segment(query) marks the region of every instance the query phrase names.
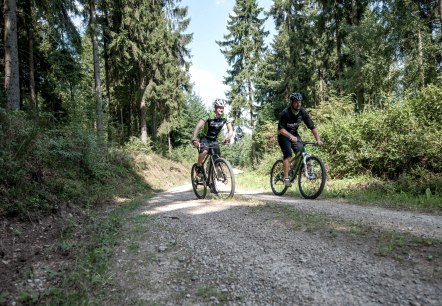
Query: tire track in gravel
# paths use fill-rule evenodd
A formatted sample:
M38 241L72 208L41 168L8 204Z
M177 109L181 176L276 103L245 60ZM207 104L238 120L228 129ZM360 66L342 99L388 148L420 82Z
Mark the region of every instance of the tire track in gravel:
M117 250L113 270L117 283L114 298L109 300L108 304L119 304L200 305L220 304L233 305L441 305L442 295L442 281L417 265L404 264L390 258L375 255L372 246L361 237L357 242L294 229L276 217L274 212L263 205L250 200L242 201L195 200L193 192L186 186L160 194L143 205L126 225L126 240ZM317 207L326 206L328 215L335 215L331 207L337 207L338 215L342 218L342 204L323 201L308 201L280 198L276 199L254 194L257 198L284 204L293 204L311 211L312 203ZM381 218L388 219L381 226L393 224L401 218L388 216L386 211L378 215L369 208L368 213L373 220L370 224ZM130 245L138 245L137 249L130 252ZM253 196L249 193L244 193L248 200Z

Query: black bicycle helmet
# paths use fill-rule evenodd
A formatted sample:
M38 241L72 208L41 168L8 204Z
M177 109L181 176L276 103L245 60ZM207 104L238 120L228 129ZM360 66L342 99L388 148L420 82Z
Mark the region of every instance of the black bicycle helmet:
M299 101L302 101L302 95L300 93L296 92L295 92L291 94L290 95L289 97L290 101L296 100Z

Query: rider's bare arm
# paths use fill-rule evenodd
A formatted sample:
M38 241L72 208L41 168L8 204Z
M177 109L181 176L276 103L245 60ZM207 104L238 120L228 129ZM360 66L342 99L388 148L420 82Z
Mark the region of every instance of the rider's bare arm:
M226 138L226 142L229 143L230 143L230 140L233 134L233 128L232 123L228 122L230 123L227 123L227 130L228 130Z
M322 141L321 141L319 133L317 129L318 128L315 128L311 130L312 133L316 141L317 145L322 145Z
M202 127L204 126L205 122L203 119L200 119L200 120L195 127L193 133L192 138L192 142L195 146L199 146L199 140L197 138L199 132ZM195 139L195 143L194 141Z
M279 133L284 136L288 138L289 138L290 141L295 142L297 141L297 138L288 132L285 128L281 128L280 130L279 128Z

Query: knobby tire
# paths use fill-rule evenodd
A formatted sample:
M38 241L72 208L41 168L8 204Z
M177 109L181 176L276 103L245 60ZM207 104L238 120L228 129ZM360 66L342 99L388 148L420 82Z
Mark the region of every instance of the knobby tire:
M277 160L273 165L271 170L270 177L270 182L271 188L274 194L280 196L281 196L286 192L288 188L284 183L284 174L283 161L281 160Z
M326 170L324 164L320 158L316 156L310 156L305 160L308 168L307 175L311 176L309 177L306 176L305 168L305 164L302 165L300 173L298 175L298 184L299 190L302 196L307 199L314 199L318 197L322 192L324 188L326 180Z
M232 166L230 164L226 159L222 158L217 158L214 162L214 166L212 169L212 178L213 190L216 195L221 198L229 198L233 197L235 190L235 178Z
M205 177L203 178L198 177L196 169L197 169L197 164L195 163L192 167L191 173L191 177L192 187L194 192L198 199L204 199L207 193L207 186Z

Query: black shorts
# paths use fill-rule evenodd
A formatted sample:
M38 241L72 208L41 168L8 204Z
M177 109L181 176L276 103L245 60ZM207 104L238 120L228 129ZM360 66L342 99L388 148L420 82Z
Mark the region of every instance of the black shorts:
M214 154L220 156L221 156L221 154L218 143L216 140L212 140L205 137L203 137L200 142L200 146L199 153L210 150L208 148L209 146L213 146L214 148Z
M297 139L296 145L292 142L285 136L279 134L278 137L278 142L280 147L283 154L283 158L285 159L293 156L292 152L299 152L303 149L304 145L303 145L301 137L297 136L296 135Z

